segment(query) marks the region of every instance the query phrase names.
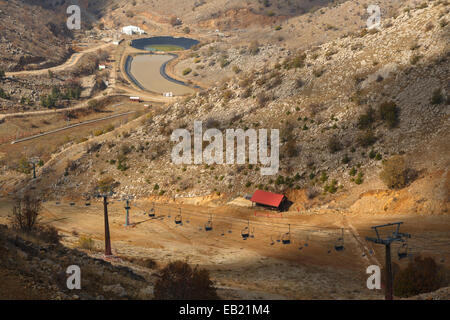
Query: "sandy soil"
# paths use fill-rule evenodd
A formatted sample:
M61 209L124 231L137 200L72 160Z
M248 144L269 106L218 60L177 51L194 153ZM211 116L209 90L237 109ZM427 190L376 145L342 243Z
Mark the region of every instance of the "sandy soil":
M446 216L419 216L359 215L332 213L312 215L304 215L293 212L284 213L281 218L255 216L255 210L240 207L220 206L213 208L176 203L156 204L156 218L149 218L146 213L153 205L148 201L133 202L131 206L131 226L124 227L125 217L124 202L111 200L109 208L113 254L140 257L151 257L161 265L179 259L208 269L221 295L226 298L273 299L381 299L383 294L366 289L366 267L384 260L384 249L365 241L364 237L373 234L369 226L392 221L405 221L401 231L413 234L410 244L413 255L420 253L433 256L444 263L449 264L450 256L450 219ZM60 205L53 201L45 202L42 222L54 225L65 234L64 241L68 246L75 246L79 238L75 234L93 237L101 248L103 239L103 208L100 202L94 201L90 207L84 206L84 201L78 200L73 207L69 204L72 200L62 199ZM5 223L12 204L4 200L0 205L0 223ZM333 248L341 232L344 227L344 250L339 252ZM240 233L249 221L252 238L243 241ZM280 240L283 234L288 232L288 224L291 225L291 243L283 245ZM213 221L213 230L208 232L203 228L211 213ZM181 207L183 225L174 224L174 219ZM397 261L395 245L392 259L397 263L406 264L408 259Z

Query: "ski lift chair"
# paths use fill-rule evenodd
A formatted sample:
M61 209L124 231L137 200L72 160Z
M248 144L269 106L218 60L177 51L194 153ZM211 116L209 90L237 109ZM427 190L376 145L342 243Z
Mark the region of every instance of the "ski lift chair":
M344 231L342 228L342 232L341 237L339 237L334 246L334 247L336 251L340 251L344 250Z
M247 227L246 226L243 230L242 228L241 235L243 239L244 240L248 239L249 235L250 235L249 232L249 228Z
M212 231L213 227L211 218L205 225L205 231Z
M291 243L290 236L290 232L283 234L281 241L282 241L282 244L289 244Z
M289 226L289 231L282 236L281 240L283 244L289 244L291 243L290 236L290 223Z
M339 237L334 246L335 250L338 251L342 251L344 248L344 242L343 238Z
M404 242L399 248L397 254L398 252L398 259L400 260L407 257L408 255L408 246L407 242Z

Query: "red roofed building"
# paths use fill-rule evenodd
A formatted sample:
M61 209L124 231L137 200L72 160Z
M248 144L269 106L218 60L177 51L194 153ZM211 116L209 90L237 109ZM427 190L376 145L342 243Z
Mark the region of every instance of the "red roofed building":
M276 209L280 211L282 211L286 208L288 203L287 198L283 195L265 191L260 190L256 190L253 194L250 200L251 201L256 205L266 207L272 209Z

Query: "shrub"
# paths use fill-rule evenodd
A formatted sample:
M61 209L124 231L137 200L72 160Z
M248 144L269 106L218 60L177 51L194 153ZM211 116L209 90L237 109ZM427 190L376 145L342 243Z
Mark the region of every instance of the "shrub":
M370 127L374 121L375 119L374 110L370 107L369 107L366 113L363 114L359 116L357 125L359 129L366 129Z
M87 250L92 251L95 249L95 244L92 238L84 237L80 237L79 241L78 242L78 246L79 248Z
M60 236L56 228L52 226L43 226L45 227L40 227L39 230L38 234L39 238L43 240L48 243L55 244L59 244L60 238Z
M328 142L328 149L329 149L331 153L335 153L341 150L342 149L342 145L338 138L333 136L333 137L330 138Z
M441 88L439 88L435 90L434 89L431 100L431 104L435 105L440 104L444 101L444 99Z
M391 102L386 102L382 103L379 107L379 114L381 119L384 120L388 127L391 128L395 127L398 123L398 109L396 105L393 101L389 101Z
M11 221L12 226L16 229L27 232L31 232L36 228L41 209L41 203L40 199L35 198L30 195L25 195L24 197L16 200L13 209Z
M326 184L324 188L324 191L327 192L332 193L336 193L337 189L337 181L334 179L333 179L330 184Z
M406 186L408 182L408 170L406 166L404 158L401 156L394 156L389 159L383 162L383 168L380 174L381 179L389 188L394 189L398 189L402 188Z
M376 138L372 130L367 130L358 136L358 141L359 145L363 147L367 147L372 145L376 142Z
M359 172L355 180L355 182L358 186L359 185L363 183L363 173L361 172Z
M154 288L154 295L156 300L210 300L219 299L212 282L210 279L208 270L193 268L187 263L180 261L176 261L167 265L161 272L160 278L157 281Z
M296 88L300 88L303 87L304 83L303 79L299 77L299 79L298 77L295 81L295 86Z
M100 192L104 193L112 191L114 188L116 183L113 177L105 177L97 181L97 188L99 191Z
M406 268L398 271L395 276L394 281L394 295L401 297L406 297L434 291L438 289L449 284L443 282L440 276L440 269L432 257L427 257L423 258L419 256L410 262Z
M350 161L351 160L347 154L345 154L342 160L343 165L344 164L348 164Z
M260 49L259 50L259 45L258 41L254 40L250 43L249 49L249 53L252 55L255 55L259 53Z
M420 54L416 54L412 55L410 59L410 63L413 65L417 64L422 57Z
M260 107L264 107L267 103L269 101L269 97L264 93L262 92L258 94L256 98L257 100L257 102Z
M298 156L299 150L298 152L298 147L295 140L294 139L290 139L286 144L284 148L284 150L286 153L288 157L294 157Z
M191 68L187 68L183 70L182 74L185 76L192 72L192 69Z

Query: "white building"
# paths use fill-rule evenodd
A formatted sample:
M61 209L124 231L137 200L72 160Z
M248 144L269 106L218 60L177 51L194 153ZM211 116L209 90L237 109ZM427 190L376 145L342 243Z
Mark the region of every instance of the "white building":
M130 25L131 26L126 26L122 28L122 33L126 34L127 35L139 34L141 35L146 33L145 31L140 28L139 27Z

